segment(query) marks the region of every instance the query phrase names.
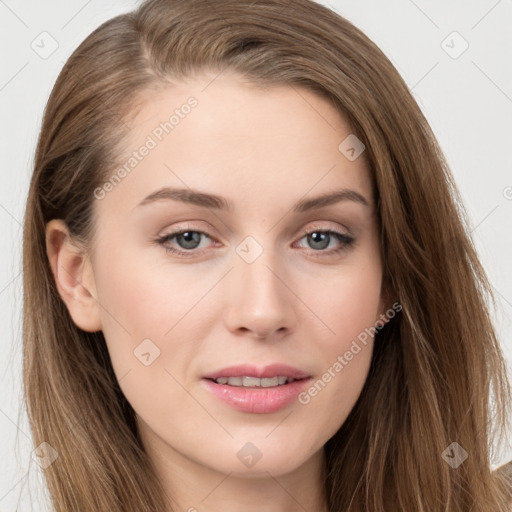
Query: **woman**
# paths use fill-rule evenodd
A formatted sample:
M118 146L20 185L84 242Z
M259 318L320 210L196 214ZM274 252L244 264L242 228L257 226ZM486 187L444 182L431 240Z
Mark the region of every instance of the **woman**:
M490 472L489 443L508 427L511 396L504 360L487 308L490 286L476 254L454 181L428 124L396 70L378 48L344 18L312 1L148 0L135 12L113 18L94 31L69 58L49 99L38 144L24 227L24 376L29 417L55 511L273 510L364 511L502 511L511 508L511 480L505 471Z

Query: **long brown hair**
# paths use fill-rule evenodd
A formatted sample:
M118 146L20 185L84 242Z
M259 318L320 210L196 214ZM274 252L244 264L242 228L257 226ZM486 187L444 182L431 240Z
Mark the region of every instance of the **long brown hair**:
M38 142L24 221L24 382L26 402L35 445L45 442L59 453L57 459L43 471L56 512L135 511L165 511L167 499L138 436L134 411L123 395L113 371L102 333L84 332L74 324L56 288L45 250L45 226L52 218L64 219L72 235L86 247L94 233L94 191L119 163L119 146L128 132L130 118L150 92L205 69L217 73L229 68L254 84L303 86L330 100L364 144L377 199L385 280L403 308L377 335L369 376L358 400L344 424L326 444L325 491L330 511L502 512L511 506L512 478L503 471L491 472L491 448L497 439L501 443L510 421L511 391L505 363L488 310L495 299L471 239L468 220L453 178L429 125L401 77L385 55L359 30L333 11L310 0L147 0L135 11L111 19L90 34L69 58L58 78L47 105ZM443 453L456 442L469 456L456 468L447 463Z

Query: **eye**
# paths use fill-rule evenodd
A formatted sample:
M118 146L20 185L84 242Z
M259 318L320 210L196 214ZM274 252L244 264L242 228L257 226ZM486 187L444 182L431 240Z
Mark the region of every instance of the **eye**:
M187 228L167 234L157 239L156 242L162 245L165 249L168 252L184 256L192 256L194 251L199 247L201 241L201 237L211 238L208 234L202 231L190 229ZM181 249L177 249L167 244L175 238L176 242Z
M307 232L300 240L306 239L311 249L310 253L316 256L328 256L337 254L351 246L356 241L353 237L343 233L333 230L327 230L315 229ZM164 247L167 252L186 257L194 256L201 252L200 247L202 237L214 240L205 232L188 228L184 228L159 237L156 242ZM332 243L337 241L339 246L329 251L325 251ZM174 239L179 248L174 247L168 244Z
M305 239L309 245L313 249L312 253L320 253L319 256L328 256L337 254L346 249L356 241L352 236L332 230L328 230L314 229L315 230L308 231L304 237L300 240ZM324 249L328 248L332 241L338 241L339 246L329 251L325 251Z

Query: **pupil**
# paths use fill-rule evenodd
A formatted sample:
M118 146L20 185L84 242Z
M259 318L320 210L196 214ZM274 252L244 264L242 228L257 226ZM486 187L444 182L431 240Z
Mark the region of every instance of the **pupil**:
M191 249L195 248L200 241L200 234L196 232L185 232L178 236L185 240L184 247L184 248Z
M312 242L312 247L318 249L325 249L329 244L329 234L327 233L323 233L315 232L308 235L309 241ZM314 244L319 244L317 243L321 244L319 246Z

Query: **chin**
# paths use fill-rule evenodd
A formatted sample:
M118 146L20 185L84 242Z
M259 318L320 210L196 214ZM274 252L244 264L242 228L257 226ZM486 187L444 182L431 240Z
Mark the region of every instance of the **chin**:
M312 451L304 452L304 445L299 451L290 445L287 449L283 449L283 440L273 443L263 439L260 441L256 440L253 442L249 441L242 443L236 440L234 450L222 448L220 457L213 454L210 460L205 460L204 464L219 472L242 478L268 478L269 474L276 477L293 472L307 462L312 456ZM226 456L229 451L234 456Z

